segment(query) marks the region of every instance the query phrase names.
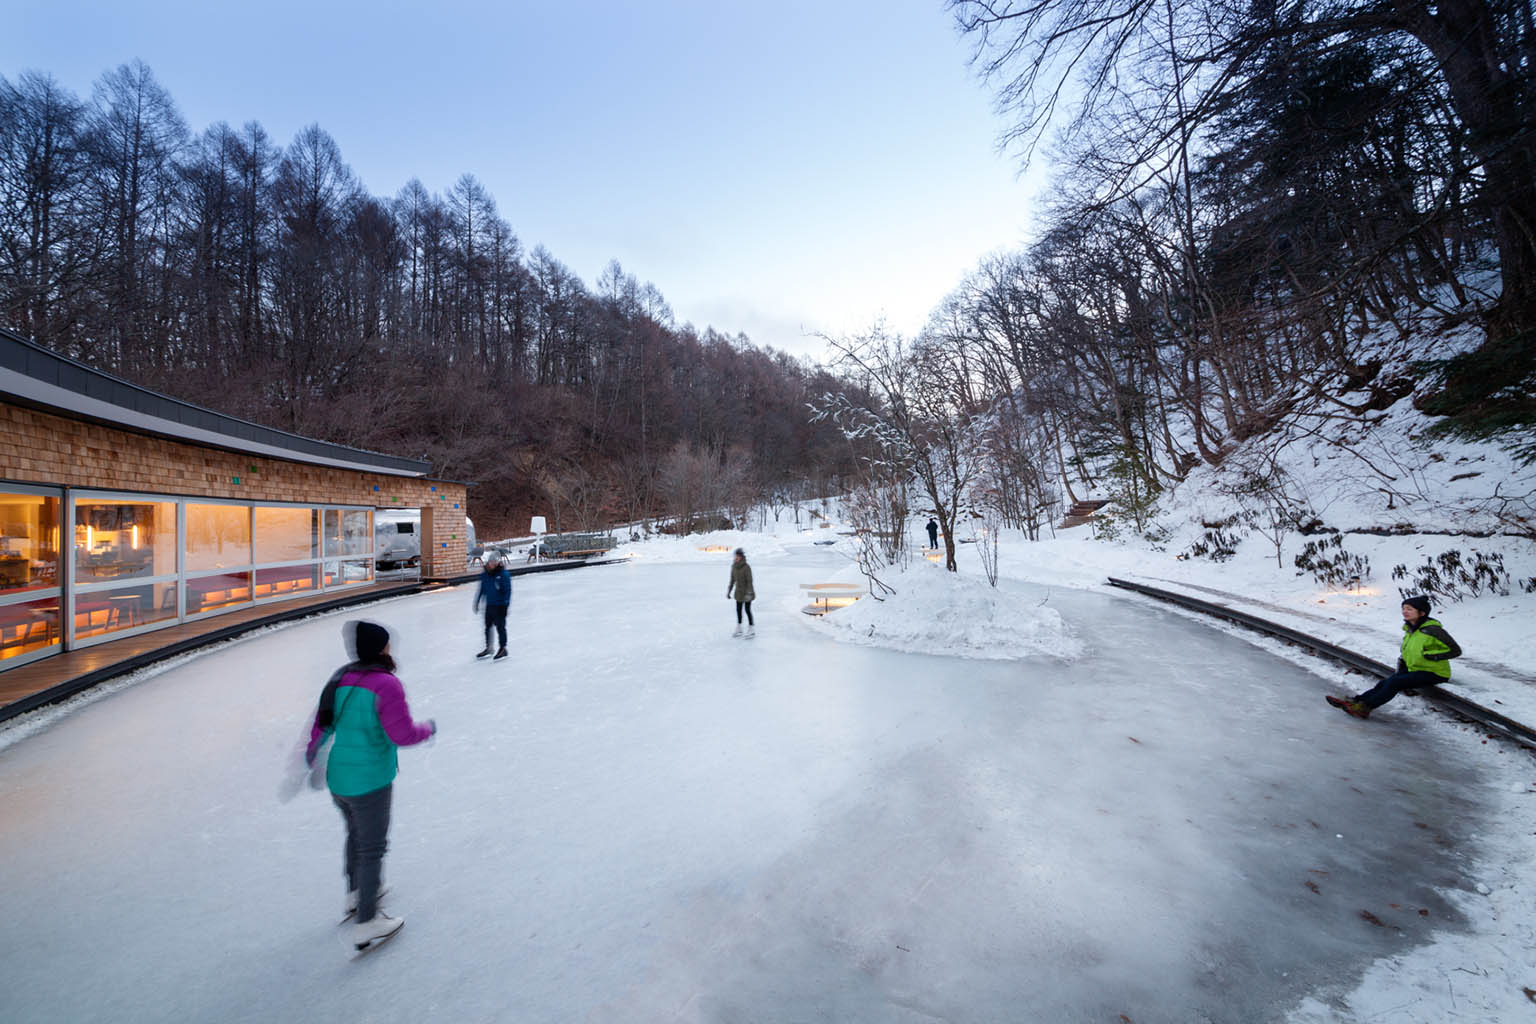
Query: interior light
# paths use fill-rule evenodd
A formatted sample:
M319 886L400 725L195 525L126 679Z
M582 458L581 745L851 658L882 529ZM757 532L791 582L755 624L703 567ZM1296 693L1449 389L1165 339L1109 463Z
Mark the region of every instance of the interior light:
M138 551L140 541L139 540L139 526L136 524L131 527L131 548Z

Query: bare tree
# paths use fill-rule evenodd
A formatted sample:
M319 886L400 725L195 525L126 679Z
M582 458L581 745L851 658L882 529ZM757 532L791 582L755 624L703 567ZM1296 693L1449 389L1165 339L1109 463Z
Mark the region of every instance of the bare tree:
M1528 0L1461 0L1433 5L1425 0L1343 0L1283 6L1231 4L1221 0L1176 5L1170 0L948 0L961 30L975 38L974 62L997 87L1000 106L1014 117L1004 142L1021 144L1026 160L1053 121L1064 98L1076 90L1077 103L1064 124L1069 135L1081 135L1096 127L1117 151L1119 173L1110 198L1129 196L1144 169L1187 167L1191 140L1248 82L1272 43L1289 45L1293 64L1353 41L1379 42L1401 62L1425 52L1457 122L1453 144L1474 156L1482 180L1481 203L1491 212L1501 286L1482 357L1451 371L1459 402L1475 402L1500 393L1502 381L1456 380L1495 365L1522 381L1536 375L1536 161L1536 93L1520 84L1529 80L1536 29Z
M49 75L26 71L14 84L0 77L0 294L5 318L41 344L74 353L70 322L80 318L97 246L86 187L90 156L80 143L85 106Z
M978 467L981 425L969 405L972 385L963 354L934 343L913 346L878 325L864 336L849 340L825 338L858 388L826 396L815 408L816 416L836 422L850 438L872 441L878 453L867 460L883 473L904 472L916 479L931 503L946 540L946 568L956 572L955 528L971 480Z
M655 489L655 471L640 457L618 459L612 466L611 470L614 488L620 497L626 519L630 524L638 524L650 517Z
M576 530L589 531L599 526L597 513L603 501L605 489L602 479L580 466L574 466L562 474L557 489L573 513Z
M337 296L344 234L352 205L358 198L356 183L333 138L316 124L299 131L280 163L273 186L274 203L282 228L278 238L274 295L279 335L282 397L296 428L307 414L306 406L335 380L338 316Z
M712 518L740 509L750 475L750 459L744 452L715 445L694 448L680 440L662 460L658 468L656 484L682 531L692 531L701 515L707 514Z
M105 292L113 314L105 325L118 364L139 371L164 371L166 366L165 339L156 328L155 287L163 281L155 272L168 240L169 211L176 192L175 161L187 139L187 129L174 103L144 63L136 60L103 75L95 87L84 139L93 153L97 210L109 242L102 257L110 268Z
M910 550L906 542L906 529L910 514L907 476L892 463L871 465L869 475L849 492L845 500L844 510L855 535L854 561L866 579L870 594L878 598L896 592L883 578L888 567L904 571L909 562Z

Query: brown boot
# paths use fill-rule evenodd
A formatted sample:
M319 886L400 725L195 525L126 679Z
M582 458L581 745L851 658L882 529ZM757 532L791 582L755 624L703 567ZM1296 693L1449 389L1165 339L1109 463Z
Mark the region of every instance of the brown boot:
M1357 700L1346 703L1343 708L1347 713L1355 717L1363 719L1368 719L1371 712L1371 708Z

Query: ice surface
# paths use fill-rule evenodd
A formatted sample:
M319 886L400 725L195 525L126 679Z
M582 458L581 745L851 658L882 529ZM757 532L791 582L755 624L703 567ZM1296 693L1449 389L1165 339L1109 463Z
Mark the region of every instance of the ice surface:
M511 616L513 659L476 663L481 637L468 588L386 602L364 613L390 626L412 710L442 728L434 745L402 751L386 877L406 930L381 951L353 964L339 946L341 820L324 795L277 802L284 760L340 654L339 614L228 645L99 701L0 751L0 1018L9 1021L268 1021L272 1020L761 1021L1256 1021L1278 1019L1309 994L1348 985L1373 958L1402 952L1462 919L1437 889L1460 890L1487 814L1465 757L1420 715L1351 721L1323 704L1324 680L1240 639L1128 598L1037 588L1082 646L1079 656L984 661L842 644L798 615L799 583L827 579L847 563L826 549L789 545L754 560L758 637L733 640L733 604L724 599L728 557L594 568L520 579Z

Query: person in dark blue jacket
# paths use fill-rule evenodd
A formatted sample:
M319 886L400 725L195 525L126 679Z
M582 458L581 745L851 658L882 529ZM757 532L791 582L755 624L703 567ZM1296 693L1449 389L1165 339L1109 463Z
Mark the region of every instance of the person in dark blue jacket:
M493 551L486 558L474 604L475 611L479 611L483 600L484 607L485 648L475 656L481 659L491 655L492 630L494 626L499 644L493 659L498 660L508 657L507 642L507 617L512 595L511 575L504 568L500 554Z

